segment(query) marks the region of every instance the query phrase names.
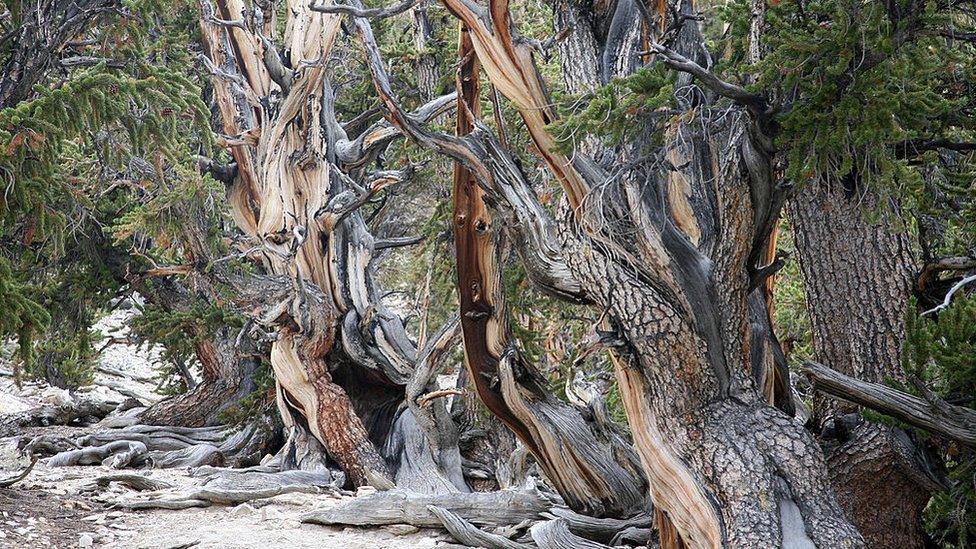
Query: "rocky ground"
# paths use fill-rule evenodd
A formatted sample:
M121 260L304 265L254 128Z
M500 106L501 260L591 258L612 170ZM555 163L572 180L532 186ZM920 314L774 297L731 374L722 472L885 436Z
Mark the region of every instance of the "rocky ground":
M113 482L108 488L94 489L94 479L115 471L103 466L48 467L42 459L24 480L0 491L0 548L71 548L82 547L174 549L188 547L211 548L341 548L345 549L418 548L451 547L450 537L444 532L399 525L370 529L336 528L300 523L299 518L308 511L334 506L355 495L292 493L232 507L220 506L175 511L165 510L125 511L112 508L109 500L123 495L130 489ZM117 402L134 397L147 405L161 398L152 379L159 351L125 343L110 344L101 355L93 384L78 390L83 397ZM46 404L56 405L77 396L39 383L25 383L20 389L14 384L10 366L0 362L0 422L7 416ZM17 450L17 437L0 440L0 479L11 477L30 463ZM195 483L187 469L141 470L141 475L182 487ZM134 312L121 310L105 318L98 326L107 337L124 338L127 332L126 322ZM88 427L47 426L31 428L20 436L55 435L69 438L100 429L97 425Z

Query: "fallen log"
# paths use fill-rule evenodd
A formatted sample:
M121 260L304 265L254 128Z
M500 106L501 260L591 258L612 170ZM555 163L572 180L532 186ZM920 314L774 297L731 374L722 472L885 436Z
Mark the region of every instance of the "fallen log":
M310 512L302 517L302 522L329 525L373 526L377 525L406 524L424 528L441 527L443 523L428 507L433 506L449 510L473 524L494 527L511 525L526 519L541 519L543 513L552 507L552 503L536 492L522 491L511 491L456 493L429 495L410 493L395 489L356 498L343 505L330 509Z
M32 427L44 427L54 425L70 425L87 418L92 418L97 421L102 419L115 409L117 403L82 400L61 405L46 405L6 416L0 424L0 438L21 435L25 429Z

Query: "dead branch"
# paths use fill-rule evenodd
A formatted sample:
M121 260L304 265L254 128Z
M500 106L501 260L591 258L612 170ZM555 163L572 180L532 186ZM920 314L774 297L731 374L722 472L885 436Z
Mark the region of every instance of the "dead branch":
M478 528L460 516L444 508L429 504L428 510L440 520L444 528L458 541L467 546L474 547L482 547L490 549L526 549L530 546L515 542L500 535L486 532Z
M809 377L815 388L829 395L861 405L890 416L915 426L976 448L976 411L940 401L932 402L883 385L861 381L814 362L806 362L801 368Z

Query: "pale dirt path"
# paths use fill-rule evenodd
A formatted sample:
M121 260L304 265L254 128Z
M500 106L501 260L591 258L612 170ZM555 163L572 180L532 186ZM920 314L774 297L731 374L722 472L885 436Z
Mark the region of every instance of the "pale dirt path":
M354 496L339 497L322 494L288 494L233 507L215 506L200 509L135 511L114 509L104 503L99 495L113 498L126 495L131 490L114 484L102 492L88 493L82 488L99 476L111 473L129 472L187 487L198 479L189 478L187 470L114 470L101 466L50 468L39 462L28 478L9 489L0 489L0 548L52 548L172 549L183 547L220 549L325 548L350 549L429 549L451 547L450 539L445 532L400 525L369 529L329 527L300 523L300 517L308 511L338 505Z

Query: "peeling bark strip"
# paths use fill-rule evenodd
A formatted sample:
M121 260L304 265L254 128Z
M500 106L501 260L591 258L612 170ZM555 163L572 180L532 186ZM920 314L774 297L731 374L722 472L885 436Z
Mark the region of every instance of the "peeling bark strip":
M613 452L628 453L621 440L595 438L592 428L585 424L577 411L551 397L510 343L502 291L496 238L499 234L485 205L484 194L471 171L459 162L455 164L453 196L455 241L462 328L465 350L465 363L476 391L489 410L511 428L534 455L547 476L570 506L579 511L600 516L628 516L641 511L644 483L635 471L623 467L614 460ZM456 132L460 137L474 130L472 121L480 115L478 70L480 58L474 50L470 31L462 25L459 35L459 59L464 60L458 71L458 102Z
M544 127L556 118L543 83L534 64L531 47L524 43L516 43L513 38L507 0L490 0L488 12L469 0L443 0L444 5L469 29L471 44L490 80L503 95L514 103L524 121L536 147L550 169L563 186L571 205L575 208L580 205L588 189L587 183L571 164L570 160L556 151L556 142Z

